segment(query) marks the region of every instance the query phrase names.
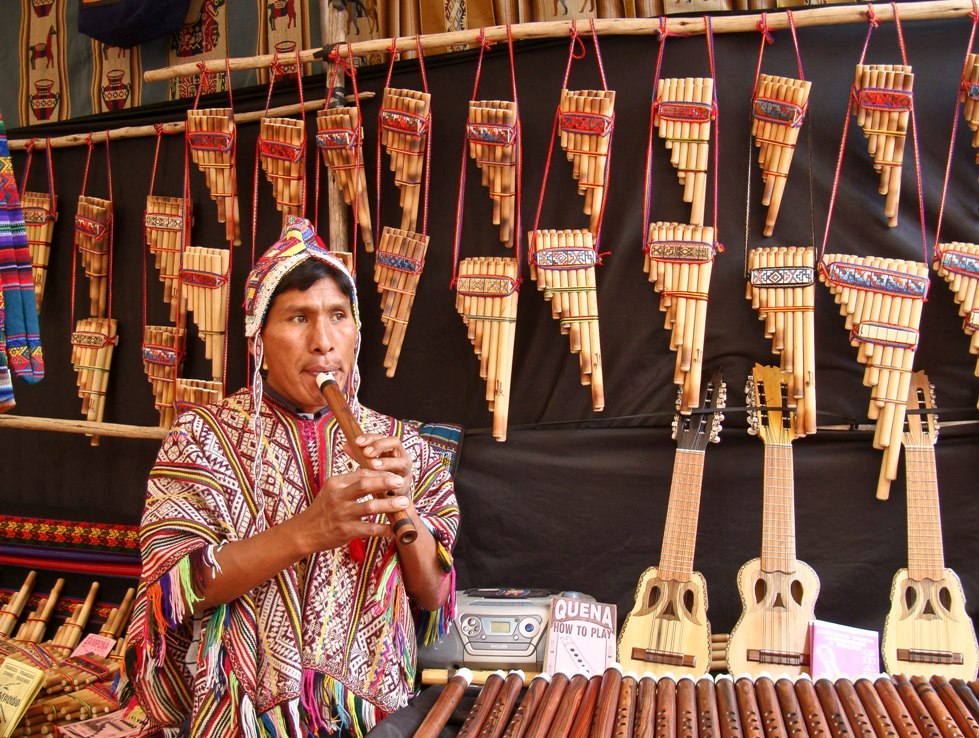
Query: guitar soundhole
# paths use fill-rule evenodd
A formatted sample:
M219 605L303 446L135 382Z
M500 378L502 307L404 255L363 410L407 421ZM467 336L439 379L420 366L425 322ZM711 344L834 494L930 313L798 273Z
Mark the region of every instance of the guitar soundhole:
M951 594L948 588L943 586L939 590L939 601L942 607L946 610L950 610L951 604Z
M757 603L761 603L764 599L767 591L767 587L766 583L762 578L756 579L754 590L754 595Z
M694 591L687 589L683 594L683 603L684 607L688 613L692 613L694 608L695 600Z
M661 592L661 588L659 585L655 585L650 588L649 592L648 603L648 607L652 608L656 606L660 599Z
M802 583L798 580L792 580L790 588L791 595L797 604L801 605L802 603L804 593Z
M909 586L905 588L904 595L905 605L907 610L912 610L917 600L917 594L914 587Z

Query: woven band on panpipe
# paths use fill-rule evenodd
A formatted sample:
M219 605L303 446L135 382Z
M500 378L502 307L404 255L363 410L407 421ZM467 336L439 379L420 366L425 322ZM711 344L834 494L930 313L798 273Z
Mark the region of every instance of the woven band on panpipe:
M395 177L395 182L400 191L400 204L402 208L401 229L409 231L416 230L421 187L430 125L430 94L413 90L385 87L383 93L379 124L381 141L390 158L389 166Z
M50 250L56 216L55 205L50 194L37 192L25 191L22 195L22 208L26 231L28 245L32 263L32 272L37 310L40 312L45 287L50 255Z
M691 204L690 224L703 225L704 218L711 126L715 113L713 98L714 79L710 78L667 78L658 80L654 110L653 123L670 153L671 164L677 169L678 179L684 189L683 201Z
M199 336L205 342L205 356L212 361L212 380L220 380L223 376L225 357L225 336L230 256L230 250L191 246L185 248L180 273L181 290L187 301L187 308L192 312Z
M84 195L79 197L78 208L74 222L76 246L81 254L81 262L89 281L89 309L91 317L106 317L110 254L112 237L113 219L112 201Z
M516 234L516 215L517 169L520 138L517 104L511 101L499 101L472 100L469 104L469 110L466 128L466 138L470 157L474 159L481 172L481 184L487 188L493 205L493 224L500 226L500 239L506 247L513 247Z
M230 244L241 245L240 222L235 159L236 127L232 110L228 108L188 109L186 134L192 160L203 173L211 197L217 204L218 221L226 225L226 237Z
M713 227L667 222L650 223L645 251L644 268L656 292L660 294L660 310L665 313L665 328L671 331L670 348L677 352L674 382L682 387L679 411L686 415L699 402L708 293L713 262L717 250Z
M485 398L493 415L493 436L500 441L505 441L509 406L518 292L518 267L514 258L472 257L460 261L458 269L456 307L468 329L468 336L480 361L480 375L487 383Z
M964 117L973 133L972 144L973 148L979 148L979 54L968 54L960 90L960 99L964 104L963 109ZM977 163L979 163L979 154L977 154Z
M572 166L574 179L578 182L578 193L584 196L584 213L590 216L589 230L597 237L607 181L608 162L614 125L615 90L572 90L562 89L559 105L559 120L560 144Z
M939 244L934 253L934 266L939 275L945 279L953 293L955 301L959 306L959 315L963 317L963 328L966 334L971 336L970 350L971 354L979 354L979 277L979 245L971 243L950 242ZM974 372L979 376L979 361Z
M151 386L155 400L155 406L160 416L159 427L169 428L175 419L174 396L174 384L183 366L186 330L179 327L146 325L144 329L142 349L143 367Z
M868 150L874 160L874 168L880 175L879 193L886 196L885 211L889 227L897 226L903 161L906 139L913 102L912 92L913 76L911 66L895 65L869 65L857 64L853 91L854 99L854 111L868 141Z
M345 203L355 209L361 233L367 252L373 252L374 246L363 156L363 130L358 109L354 107L338 107L320 110L317 117L317 146L322 155L323 162L335 179L343 195Z
M204 405L220 402L224 396L223 383L220 381L183 378L176 378L174 385L174 403L177 416L186 410Z
M763 232L763 236L771 236L777 219L798 136L806 114L811 82L790 78L761 74L752 100L752 134L759 149L758 160L762 171L763 189L762 204L768 208Z
M117 320L109 318L83 318L78 321L71 336L71 360L77 375L78 394L82 401L82 411L87 421L102 422L104 414L105 398L108 386L110 368L114 349L118 342L117 331ZM91 436L91 445L98 445L99 440L98 436Z
M382 321L385 327L383 342L387 347L384 362L387 376L392 378L395 374L419 280L423 269L429 236L385 226L383 229L375 259L374 279L381 295Z
M868 417L876 422L874 447L885 451L877 493L878 499L887 499L890 482L896 478L908 394L915 351L918 345L921 314L929 283L927 264L915 261L825 253L819 266L819 277L831 290L850 331L850 344L858 349L857 360L866 365L863 384L872 388Z
M175 322L185 309L179 302L179 275L182 245L192 226L193 220L191 200L173 197L165 197L150 195L147 200L144 216L144 231L146 244L153 255L163 286L163 298L170 306L170 319Z
M265 117L260 120L260 131L258 145L260 163L266 177L271 184L277 209L282 212L283 224L288 216L303 216L306 163L306 138L304 121L290 118L273 118Z
M752 249L749 253L749 278L746 295L758 313L759 320L764 321L766 338L772 338L772 352L780 356L780 370L786 374L789 396L799 406L796 415L796 435L801 436L816 432L815 344L814 335L815 269L815 249L811 247L766 247Z
M579 355L581 385L591 385L593 410L600 411L604 409L604 389L595 272L597 259L592 231L584 230L537 230L529 233L529 256L531 275L551 305L552 317L560 322L561 333L569 335L571 352Z

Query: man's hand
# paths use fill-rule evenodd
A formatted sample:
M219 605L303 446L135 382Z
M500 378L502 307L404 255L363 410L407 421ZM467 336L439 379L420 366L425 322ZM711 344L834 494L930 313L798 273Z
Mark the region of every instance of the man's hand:
M372 434L364 434L353 441L370 461L370 469L397 475L402 480L400 485L392 491L398 495L405 495L410 499L413 493L412 484L412 463L400 439L390 436L383 436Z

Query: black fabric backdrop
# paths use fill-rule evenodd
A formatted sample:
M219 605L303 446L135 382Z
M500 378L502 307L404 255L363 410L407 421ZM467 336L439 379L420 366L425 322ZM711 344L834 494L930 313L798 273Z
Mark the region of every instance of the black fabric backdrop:
M600 41L610 87L617 92L611 183L601 249L610 252L597 274L607 401L603 414L591 411L589 389L579 386L577 361L528 274L520 297L508 441L493 441L477 364L449 288L455 207L465 114L476 66L473 52L432 60L427 68L434 110L430 249L396 378L385 379L377 294L362 252L358 279L364 322L362 400L395 416L462 423L467 429L457 481L463 521L457 555L460 586L537 586L585 591L628 612L640 573L658 560L675 447L669 430L675 396L673 362L656 297L642 270L642 182L656 41L649 37L606 37ZM777 361L744 294L745 196L749 171L753 188L749 244L807 244L821 241L847 98L866 26L799 29L806 74L814 83L806 129L811 132L814 217L810 218L810 169L804 132L793 166L774 239L760 239L759 168L749 157L749 103L759 38L755 33L717 37L721 149L719 235L728 251L717 259L710 293L704 365L724 367L731 406L743 406L742 386L754 362ZM878 629L887 610L891 576L906 560L904 469L888 503L873 499L881 454L872 448L870 431L825 431L795 443L798 553L822 578L817 617ZM139 521L147 472L159 444L106 437L96 449L82 436L2 430L3 513L134 524ZM708 450L696 567L708 578L713 629L726 633L741 611L734 578L740 564L760 553L763 446L747 434L744 412L730 410L720 444ZM140 357L143 294L141 222L153 156L152 137L111 144L116 215L115 316L121 321L105 420L150 425L157 421ZM48 375L37 387L16 382L18 414L74 418L80 412L68 349L72 219L81 182L84 147L54 153L61 210L41 321ZM908 51L914 70L929 246L933 240L954 101L970 25L964 20L907 24ZM829 251L921 259L913 158L906 156L899 228L888 229L863 136L852 125ZM929 371L945 421L977 419L975 365L949 289L934 276L915 366ZM972 615L979 606L973 464L979 441L974 425L945 427L937 451L948 564L963 577ZM525 143L523 228L530 229L567 53L567 41L519 43L516 64ZM870 395L832 296L820 285L815 306L819 423L845 426L864 421ZM253 163L257 124L239 127L238 171L245 246L234 250L229 389L245 381L240 301L250 261ZM975 241L976 169L966 127L958 138L943 239ZM488 200L470 163L461 255L502 255ZM555 154L541 227L582 228L587 223L563 156ZM10 131L11 139L184 118L184 108L163 104L129 113L127 118L80 119L47 131ZM683 221L688 212L661 143L656 141L652 217ZM694 76L708 72L704 38L669 39L663 75ZM198 172L191 174L196 211L194 244L224 246L223 232ZM178 195L183 171L182 137L165 138L156 193ZM485 59L481 98L511 97L506 49L497 45ZM257 246L262 251L276 238L280 220L261 176ZM795 75L791 37L783 31L766 53L765 72ZM868 62L900 62L892 23L874 33ZM373 191L378 99L364 102L369 185ZM586 58L573 66L571 87L599 86L591 42ZM192 329L185 376L207 377L209 364ZM149 267L149 322L167 322L158 277ZM396 223L398 200L385 162L382 222ZM97 148L87 193L107 194L102 147ZM394 85L420 88L417 62L405 61L395 69ZM266 91L251 88L235 94L236 109L262 107ZM386 70L369 68L360 74L360 89L380 92ZM295 102L295 90L282 83L272 104ZM18 584L24 572L6 568L0 584ZM323 93L321 78L308 80L306 98ZM35 163L31 187L43 187L43 168ZM227 97L216 95L205 104L223 105Z

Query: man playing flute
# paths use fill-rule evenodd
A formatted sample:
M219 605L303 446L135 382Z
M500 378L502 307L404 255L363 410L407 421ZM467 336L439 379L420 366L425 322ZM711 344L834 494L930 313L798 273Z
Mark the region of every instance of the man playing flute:
M178 417L151 470L141 532L143 567L131 628L127 675L144 710L173 736L308 736L325 733L361 736L383 717L407 703L413 686L416 644L437 640L454 614L454 576L451 553L459 521L452 479L445 465L412 428L358 403L360 326L355 285L344 265L324 248L308 221L290 217L280 240L262 255L246 284L245 326L256 368L252 383L218 404L195 407ZM355 439L345 439L316 382L317 373L333 373L364 433ZM404 511L419 534L413 543L397 543L385 516ZM357 467L350 443L361 448L370 468Z

